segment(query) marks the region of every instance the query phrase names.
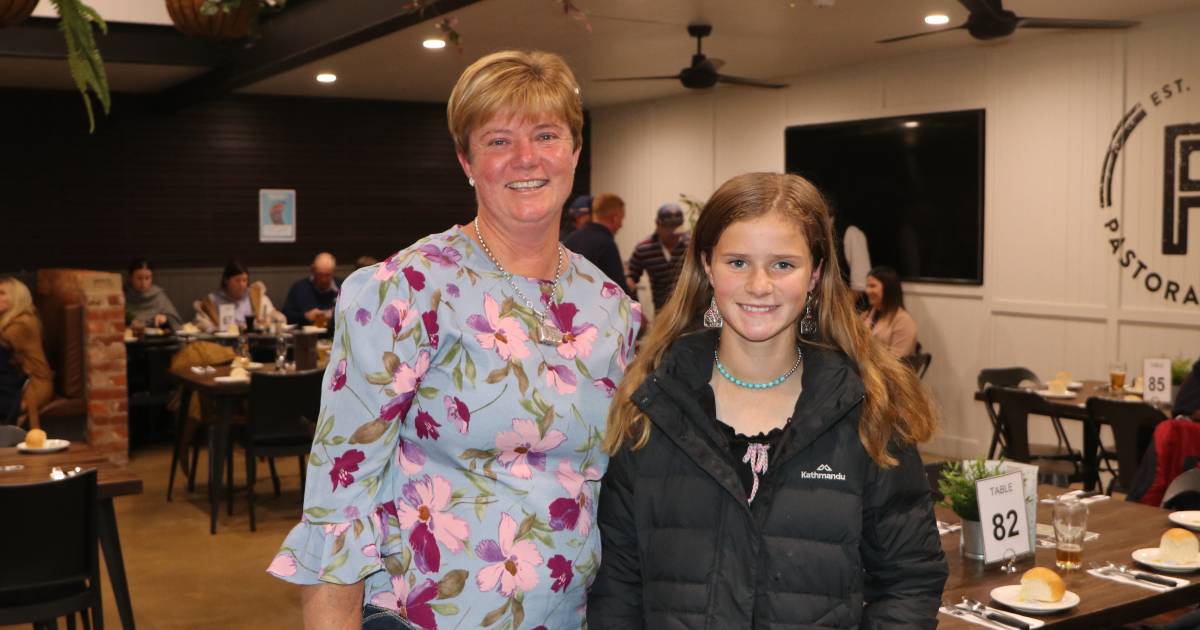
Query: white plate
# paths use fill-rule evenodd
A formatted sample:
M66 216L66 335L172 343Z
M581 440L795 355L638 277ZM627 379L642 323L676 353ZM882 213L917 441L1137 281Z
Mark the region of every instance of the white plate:
M1058 602L1023 601L1019 597L1021 586L1017 584L998 587L993 589L990 593L991 599L1005 606L1021 612L1036 614L1044 614L1062 611L1074 607L1080 603L1080 597L1072 591L1065 591L1063 598Z
M1145 391L1143 389L1139 388L1124 387L1123 390L1125 393L1138 395L1142 395Z
M1062 399L1075 398L1077 393L1069 391L1062 393L1055 393L1046 388L1042 390L1037 390L1036 393L1041 396L1047 398Z
M225 331L220 331L218 332L214 332L213 336L220 338L233 338L238 337L241 333L236 333Z
M24 441L17 444L17 447L20 452L31 453L50 453L64 450L69 447L70 443L68 440L62 439L46 438L44 447L38 448L28 447Z
M243 367L248 370L255 370L263 368L264 364L260 362L247 362Z
M1168 515L1169 520L1176 524L1189 529L1200 531L1200 511L1177 511Z
M1082 389L1084 383L1077 381L1070 381L1067 386L1069 390L1077 390Z
M1158 560L1159 552L1159 548L1146 548L1138 549L1132 552L1132 557L1134 561L1161 571L1177 573L1189 573L1200 569L1200 559L1188 564L1183 564L1165 563Z
M191 336L200 335L202 331L196 330L187 330L181 329L175 332L177 336Z
M214 381L218 383L247 383L251 380L247 377L245 378L241 378L230 376L218 376L214 377Z
M307 325L302 328L302 332L307 333L314 333L318 334L321 333L325 333L327 329L324 327L311 326Z

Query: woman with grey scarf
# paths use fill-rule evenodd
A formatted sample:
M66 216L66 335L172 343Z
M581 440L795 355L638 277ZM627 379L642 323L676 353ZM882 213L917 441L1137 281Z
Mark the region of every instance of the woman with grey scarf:
M180 325L182 320L171 300L161 288L153 284L153 271L148 261L144 259L136 259L128 266L128 281L125 287L125 298L127 318L133 321L139 321L150 327L169 327L176 330Z

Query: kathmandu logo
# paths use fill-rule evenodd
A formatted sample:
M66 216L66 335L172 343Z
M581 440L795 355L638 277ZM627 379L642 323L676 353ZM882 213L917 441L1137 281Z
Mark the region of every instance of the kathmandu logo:
M822 464L814 471L801 471L801 475L802 479L819 479L845 481L846 479L845 474L833 472L833 470L828 464Z
M1161 254L1166 255L1186 255L1188 251L1188 226L1190 210L1200 208L1200 123L1164 125ZM1200 306L1196 288L1165 277L1141 259L1133 248L1127 246L1119 217L1113 216L1103 224L1111 233L1109 244L1121 267L1132 270L1131 277L1142 283L1148 292L1161 293L1165 301ZM1131 136L1148 114L1143 104L1138 102L1126 113L1113 132L1102 169L1100 185L1100 209L1112 208L1113 177L1120 153ZM1182 78L1178 78L1150 93L1149 99L1155 109L1191 91Z

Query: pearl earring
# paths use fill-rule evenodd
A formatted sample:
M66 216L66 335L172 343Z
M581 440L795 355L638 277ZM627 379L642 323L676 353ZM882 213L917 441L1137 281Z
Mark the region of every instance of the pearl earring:
M468 183L470 187L475 187L475 181L473 177L469 177L468 179Z

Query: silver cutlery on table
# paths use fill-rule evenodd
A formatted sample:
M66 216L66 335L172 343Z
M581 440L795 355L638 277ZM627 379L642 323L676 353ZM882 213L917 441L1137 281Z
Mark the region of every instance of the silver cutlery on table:
M1114 563L1110 561L1103 566L1093 564L1094 567L1102 573L1110 574L1118 573L1129 578L1172 588L1178 587L1178 584L1173 580L1145 572L1132 570L1124 565Z
M1029 624L1013 617L997 612L993 611L979 601L964 596L962 605L955 607L961 609L961 606L965 606L968 611L986 620L1013 628L1017 628L1021 630L1029 630Z

